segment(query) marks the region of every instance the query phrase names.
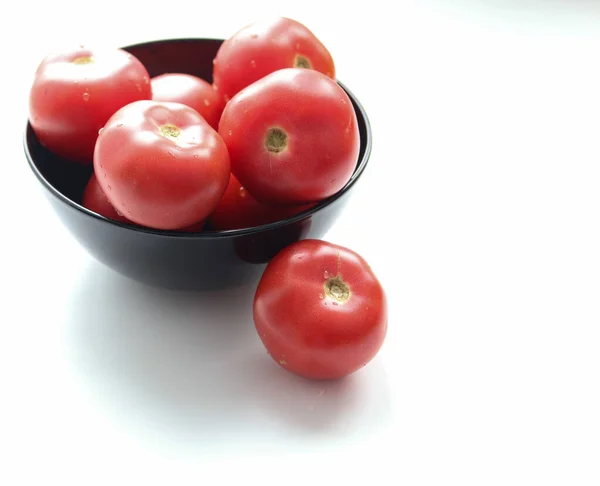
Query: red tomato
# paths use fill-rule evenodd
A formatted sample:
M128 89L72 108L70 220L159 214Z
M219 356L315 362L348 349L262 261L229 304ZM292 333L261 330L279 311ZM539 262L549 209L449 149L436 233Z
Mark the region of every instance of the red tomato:
M95 174L92 175L84 191L82 201L82 205L88 209L107 218L126 223L130 223L130 221L121 214L118 213L107 199L99 184Z
M318 201L333 195L345 185L354 171L358 158L360 139L356 115L348 95L337 83L320 73L310 70L291 68L277 71L265 77L238 93L226 106L219 125L219 131L228 148L231 160L232 172L256 199L264 203L281 204L299 204Z
M230 165L227 149L222 139L194 109L179 103L139 101L124 107L113 115L99 135L94 156L94 169L101 187L115 209L137 224L153 228L168 230L186 227L206 218L216 207L223 195L229 181Z
M134 225L135 224L116 211L106 197L99 184L95 174L92 175L85 189L83 196L82 203L84 207L103 216L117 221ZM189 226L178 231L187 232L201 232L204 226L205 222L204 220Z
M247 228L258 226L282 220L300 213L312 207L314 205L290 206L273 206L260 203L246 190L232 174L230 177L229 183L221 201L209 218L214 229L219 230L227 230Z
M302 240L287 247L275 256L268 265L259 283L254 300L254 321L259 336L272 358L287 370L307 378L320 379L341 378L363 367L377 354L384 341L387 330L387 302L383 288L367 263L362 257L349 249L319 240Z
M121 49L97 50L80 47L75 49L49 55L42 62L36 72L30 94L29 115L30 123L41 144L54 153L70 160L86 164L92 163L94 147L99 131L116 111L127 104L138 100L151 99L150 78L145 68L137 58Z
M265 76L279 69L295 67L300 68L310 68L320 72L335 80L335 67L331 54L316 36L305 26L297 21L286 18L273 18L248 25L240 30L222 44L215 58L213 71L214 83L224 95L227 101L242 89Z
M217 130L220 117L225 104L222 96L211 84L200 78L191 75L174 73L159 75L151 80L152 94L152 99L156 101L161 101L178 102L187 105L199 112L214 129Z

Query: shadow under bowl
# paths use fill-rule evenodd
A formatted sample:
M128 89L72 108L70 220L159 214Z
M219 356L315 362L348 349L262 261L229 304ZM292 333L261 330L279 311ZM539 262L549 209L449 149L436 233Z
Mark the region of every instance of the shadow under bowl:
M234 287L259 278L267 262L284 247L301 239L322 237L333 224L342 210L353 187L367 166L371 150L372 136L367 115L357 99L343 84L339 83L351 99L357 116L361 143L356 169L348 183L335 195L321 202L305 212L281 221L247 229L190 233L156 230L117 222L92 212L81 205L82 195L93 169L63 159L51 153L41 145L29 123L25 131L24 144L25 154L31 169L43 187L55 212L70 232L94 258L121 274L149 285L178 290L215 290ZM223 40L217 39L174 39L154 41L130 46L123 48L138 58L145 66L151 77L172 72L192 74L212 83L212 62Z

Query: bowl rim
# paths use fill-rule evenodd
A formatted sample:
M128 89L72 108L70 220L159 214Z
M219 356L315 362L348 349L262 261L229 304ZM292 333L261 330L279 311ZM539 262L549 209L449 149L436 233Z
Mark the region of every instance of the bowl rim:
M30 168L42 186L61 202L75 210L81 212L106 224L116 226L126 230L145 233L170 238L193 239L204 239L227 238L250 235L278 229L305 219L331 204L346 194L362 175L369 161L372 149L372 133L370 121L364 108L353 92L349 90L345 84L336 78L337 84L347 93L355 109L364 121L366 138L360 142L366 146L351 177L343 187L335 194L319 202L310 208L302 212L284 219L258 226L237 229L223 230L209 230L198 232L183 232L175 230L162 230L116 221L92 211L63 194L46 179L38 168L30 151L27 140L29 131L35 136L28 119L24 130L23 141L24 152ZM136 47L174 42L223 42L225 39L211 38L186 38L161 39L133 44L120 48L123 49L131 49Z

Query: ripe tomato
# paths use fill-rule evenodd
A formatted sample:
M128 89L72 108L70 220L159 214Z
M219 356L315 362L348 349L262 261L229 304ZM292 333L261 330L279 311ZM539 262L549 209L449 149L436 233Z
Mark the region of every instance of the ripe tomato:
M256 199L263 203L282 204L299 204L318 201L333 195L345 185L354 171L358 158L360 139L356 115L348 95L337 83L319 72L302 69L290 68L274 72L241 91L229 101L221 117L219 131L228 148L231 160L232 172Z
M214 129L217 130L220 117L225 104L222 95L209 83L198 77L186 74L172 73L168 73L156 77L151 80L152 94L152 100L159 101L178 102L187 105L199 112Z
M138 59L123 50L117 49L97 50L80 47L67 51L51 54L44 59L36 71L29 101L29 119L32 127L41 144L54 153L70 160L91 165L94 147L99 131L116 111L127 104L138 100L151 99L150 79L147 71Z
M82 205L88 209L97 213L107 218L126 223L130 223L130 221L121 214L118 213L107 199L99 184L95 174L92 175L84 191L82 201Z
M219 230L227 230L247 228L266 224L282 220L302 212L314 205L290 206L273 206L260 203L240 184L233 174L231 174L228 186L222 199L209 218L214 229Z
M248 25L241 29L221 45L214 60L213 82L228 100L242 89L265 76L279 69L295 67L313 69L335 79L335 67L331 54L316 36L304 25L294 20L286 18L273 18Z
M387 330L387 302L383 288L365 260L349 249L319 240L303 240L292 244L278 253L268 265L259 283L254 300L254 321L259 336L272 358L287 370L307 378L320 379L340 378L362 368L376 355L383 343Z
M106 197L99 184L96 176L93 173L84 191L82 202L83 206L105 217L121 222L135 225L135 224L116 211ZM190 226L180 229L181 232L201 232L206 222L203 220Z
M138 101L124 107L112 116L99 135L94 156L94 169L101 187L115 209L137 224L153 228L167 230L183 228L206 218L215 208L224 194L229 179L230 165L227 149L222 139L194 109L178 103L147 101Z

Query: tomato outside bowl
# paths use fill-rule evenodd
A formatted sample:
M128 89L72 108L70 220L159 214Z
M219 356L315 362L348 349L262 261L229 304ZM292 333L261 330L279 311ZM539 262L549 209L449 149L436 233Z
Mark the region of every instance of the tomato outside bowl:
M352 190L367 166L371 152L372 136L368 118L359 101L342 83L337 81L349 96L357 115L361 146L355 170L347 184L337 193L304 212L280 221L260 226L236 230L216 231L206 227L204 231L197 233L156 230L111 220L83 207L81 201L84 189L92 173L92 167L67 161L51 153L42 146L28 122L24 137L24 151L32 172L43 187L51 205L64 225L92 257L121 274L148 285L177 290L214 290L239 286L251 281L258 281L266 263L282 249L295 241L308 238L321 238L335 222L343 209ZM144 64L151 77L171 72L190 74L212 82L212 62L223 39L170 39L149 42L123 47Z

